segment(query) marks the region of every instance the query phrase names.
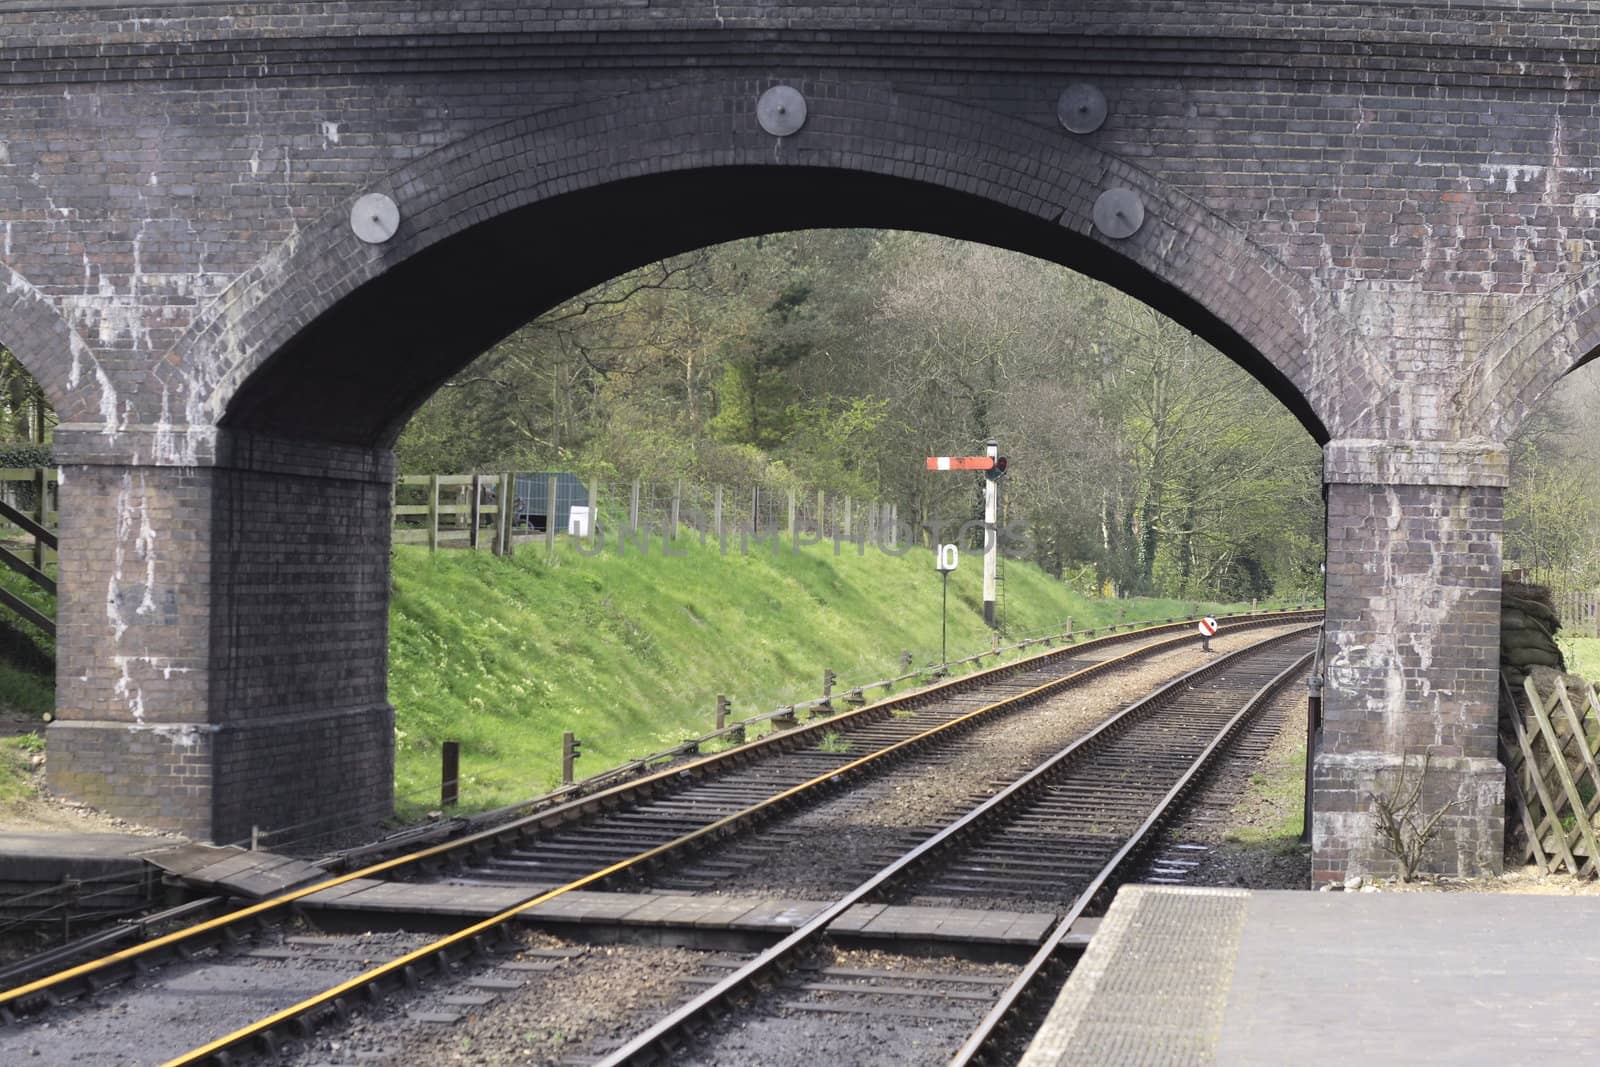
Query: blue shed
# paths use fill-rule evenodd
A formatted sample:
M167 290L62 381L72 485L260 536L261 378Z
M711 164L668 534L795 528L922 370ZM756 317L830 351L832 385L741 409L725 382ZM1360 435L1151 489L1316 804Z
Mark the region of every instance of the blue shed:
M562 472L520 472L515 475L513 522L517 528L528 528L536 532L544 532L550 519L549 481L552 476L556 479L556 498L554 502L555 531L562 533L567 531L570 511L573 506L586 507L589 501L587 488L575 474Z

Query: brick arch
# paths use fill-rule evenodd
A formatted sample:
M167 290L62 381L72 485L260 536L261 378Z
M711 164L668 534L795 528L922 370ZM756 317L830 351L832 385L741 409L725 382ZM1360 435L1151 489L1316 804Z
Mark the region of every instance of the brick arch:
M489 345L551 305L627 269L679 251L766 232L825 226L874 226L922 230L999 245L1065 264L1124 289L1206 337L1265 383L1321 442L1328 438L1305 359L1309 296L1301 279L1204 206L1066 132L938 99L800 78L811 111L801 132L781 141L758 128L753 103L771 79L752 79L629 94L516 119L441 149L370 187L395 197L403 218L397 235L378 247L355 239L342 209L303 230L239 279L196 320L159 372L196 421L218 421L252 432L357 445L387 444L421 400ZM1135 188L1144 198L1147 221L1135 237L1118 243L1098 236L1090 219L1095 198L1114 185Z
M1490 439L1508 441L1561 378L1600 356L1600 267L1592 267L1550 291L1522 313L1486 345L1478 359L1467 365L1481 367L1482 408Z
M0 340L43 387L46 398L64 422L115 417L115 397L88 345L46 296L6 264L0 261Z

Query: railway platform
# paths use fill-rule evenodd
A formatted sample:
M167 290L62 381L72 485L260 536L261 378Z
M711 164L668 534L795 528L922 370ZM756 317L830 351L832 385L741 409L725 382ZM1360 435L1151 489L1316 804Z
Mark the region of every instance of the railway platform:
M167 839L133 834L52 831L0 833L0 869L4 870L4 882L18 885L59 883L66 880L88 880L121 875L136 877L146 868L141 854L171 844Z
M0 918L13 922L35 922L48 915L53 922L64 917L118 915L145 905L157 894L157 873L141 856L145 851L171 843L165 839L128 834L45 831L0 833Z
M1592 1042L1593 993L1600 976L1600 898L1517 894L1327 893L1135 886L1122 889L1021 1063L1026 1067L1138 1064L1314 1065L1318 1064L1519 1063L1577 1054Z

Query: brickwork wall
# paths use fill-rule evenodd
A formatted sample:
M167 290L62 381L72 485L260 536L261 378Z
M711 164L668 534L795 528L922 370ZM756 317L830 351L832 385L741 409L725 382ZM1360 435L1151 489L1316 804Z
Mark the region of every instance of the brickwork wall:
M147 826L173 830L203 840L212 838L212 800L228 784L214 780L215 729L207 724L142 725L112 721L57 720L47 728L47 783L52 792Z
M562 8L533 3L195 3L119 8L100 2L0 11L0 330L63 411L62 718L49 765L59 787L143 813L170 782L206 778L217 806L179 821L231 833L250 821L300 818L291 793L305 753L331 753L309 773L355 812L381 807L389 748L384 728L384 444L440 379L541 308L646 259L754 232L823 224L923 227L1020 249L1107 278L1202 333L1256 374L1330 447L1329 742L1319 769L1318 864L1323 873L1374 862L1362 815L1363 777L1416 744L1433 746L1461 803L1447 849L1459 866L1483 865L1494 818L1491 627L1498 570L1502 446L1537 397L1599 344L1600 12L1560 1L1537 12L1484 2L1293 4L1241 0L824 6L663 2ZM756 96L781 81L805 92L809 119L792 138L771 138L755 123ZM1147 221L1131 239L1107 240L1090 221L1095 197L1112 186L1139 191ZM1069 135L1056 118L1057 95L1076 80L1104 89L1110 116L1096 133ZM350 233L349 207L366 190L394 196L402 223L391 241L366 246Z
M59 560L57 618L57 710L59 719L146 725L209 722L206 696L211 684L211 514L217 472L208 468L141 468L70 464L61 467L60 504L62 530Z
M223 434L210 467L71 465L62 470L63 525L81 534L63 541L58 606L58 722L49 728L48 785L56 792L150 824L224 842L248 837L251 825L277 829L334 814L355 826L371 825L388 814L392 803L393 712L386 699L389 496L394 466L388 453Z
M451 175L430 165L425 172L456 189L407 186L401 216L409 221L489 173L493 195L461 208L482 222L557 170L562 188L711 162L889 169L1024 208L1092 237L1083 208L1105 184L1130 184L1164 200L1146 234L1078 249L1084 267L1112 248L1160 276L1178 240L1221 226L1289 269L1300 336L1269 352L1271 293L1243 301L1216 298L1202 270L1174 282L1248 338L1308 393L1332 436L1505 438L1524 405L1578 358L1591 318L1599 129L1588 54L1598 16L1577 5L1538 12L1436 5L1183 3L1056 5L1017 2L986 6L624 5L561 11L537 4L200 4L120 9L94 5L0 15L0 37L25 42L0 58L0 225L17 290L39 293L62 322L19 329L13 344L39 369L74 420L112 427L214 422L243 378L223 356L230 347L253 366L343 292L309 305L298 290L270 297L300 272L289 259L348 259L359 250L325 243L354 195L507 123L550 134L535 165L507 165L508 140ZM784 152L754 126L753 95L777 79L806 87L813 118ZM1059 89L1080 78L1102 85L1112 105L1105 127L1083 138L1064 133L1054 115ZM564 162L575 152L619 161L616 169L587 175ZM763 224L781 226L797 202L773 197ZM891 99L887 121L876 122L862 102L869 91ZM176 349L178 368L151 376L152 360ZM638 130L616 120L632 110L650 117ZM987 157L980 175L968 166L977 145ZM1480 368L1462 375L1462 360L1482 351Z
M1328 486L1327 661L1322 722L1315 767L1313 837L1316 878L1342 878L1348 873L1393 874L1394 860L1379 848L1372 832L1372 793L1395 790L1393 779L1401 759L1431 761L1423 802L1433 809L1452 801L1434 852L1436 869L1464 875L1501 868L1504 774L1496 758L1502 491L1501 487L1334 482Z
M1331 752L1419 750L1426 745L1442 757L1494 758L1495 718L1479 713L1483 696L1494 693L1498 676L1501 489L1332 484L1328 489L1328 611L1325 626L1332 647L1328 655L1324 745ZM1426 716L1411 713L1422 706L1430 711Z
M391 480L342 478L229 467L218 469L213 504L212 543L215 561L210 613L213 649L209 702L233 724L332 709L370 708L385 705L387 662L388 539ZM244 448L234 450L234 459L265 463L259 443L246 458ZM384 466L368 456L374 473Z
M214 744L215 805L209 836L218 841L237 841L249 838L252 825L279 831L273 841L329 840L329 832L346 841L350 832L369 831L393 812L394 712L384 703L301 715L280 715L229 724L217 732Z

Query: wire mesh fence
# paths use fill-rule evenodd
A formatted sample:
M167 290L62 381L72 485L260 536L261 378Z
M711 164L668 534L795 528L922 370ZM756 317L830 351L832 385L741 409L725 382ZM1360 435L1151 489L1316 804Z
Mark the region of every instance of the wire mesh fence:
M391 524L395 543L508 552L528 541L573 537L638 547L692 536L724 547L748 548L751 542L807 544L827 541L898 548L914 540L914 533L899 521L899 504L788 484L710 485L681 480L604 482L564 472L515 472L459 475L405 475L396 481Z

